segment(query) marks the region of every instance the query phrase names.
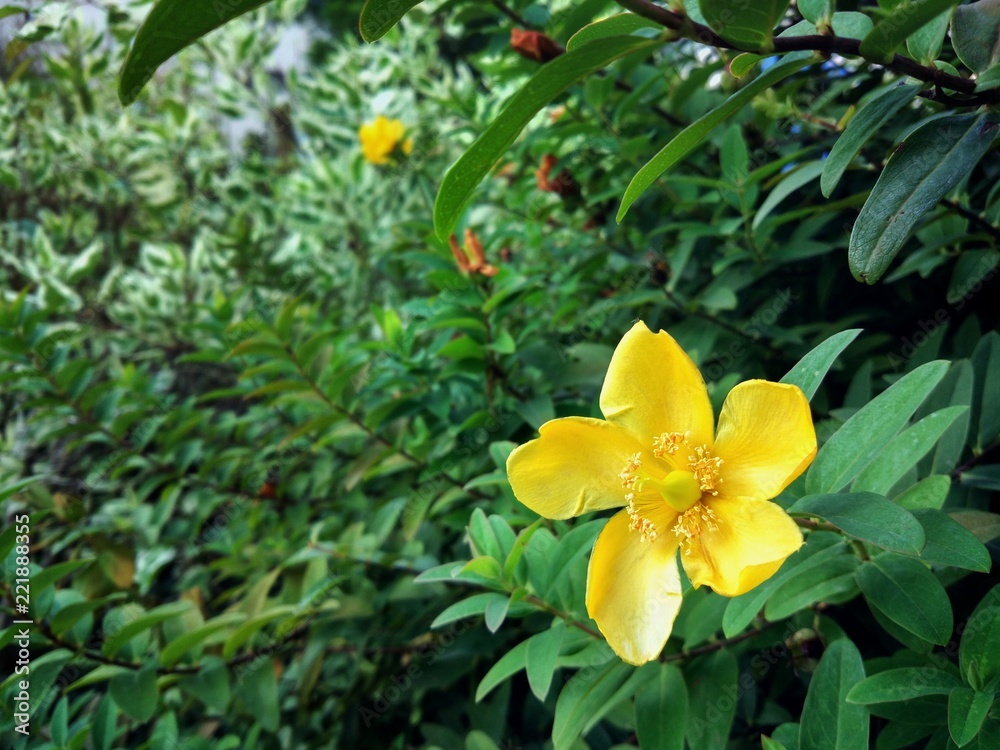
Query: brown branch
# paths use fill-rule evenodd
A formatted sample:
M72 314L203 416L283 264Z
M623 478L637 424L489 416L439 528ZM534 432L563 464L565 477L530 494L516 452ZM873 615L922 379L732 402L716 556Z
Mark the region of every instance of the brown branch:
M688 17L659 6L648 0L615 0L620 6L677 33L686 39L718 48L767 55L798 51L812 51L827 55L835 54L852 57L860 57L870 64L881 65L894 72L932 84L936 91L920 93L927 98L954 106L972 107L1000 102L1000 89L991 89L976 93L976 81L951 74L939 69L923 65L898 53L888 63L866 57L861 53L861 40L827 35L809 35L774 38L770 49L745 49L725 40L708 26L695 22ZM968 99L958 99L945 94L941 89L949 89L968 95Z

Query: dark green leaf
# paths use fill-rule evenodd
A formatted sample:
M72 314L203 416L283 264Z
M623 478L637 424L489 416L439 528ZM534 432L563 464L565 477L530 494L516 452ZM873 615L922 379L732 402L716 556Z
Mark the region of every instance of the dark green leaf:
M738 693L738 665L735 657L729 650L720 650L692 664L686 673L687 681L690 686L689 705L685 734L690 750L715 750L725 746L734 719L737 701L735 697Z
M867 750L869 746L869 718L865 708L846 702L847 694L866 676L860 654L852 642L846 638L840 638L831 644L821 658L819 666L810 683L802 713L799 750Z
M927 122L909 135L890 158L860 213L852 232L849 250L849 266L855 278L872 285L882 276L920 219L944 197L961 179L969 174L989 147L996 134L1000 116L993 113L943 116Z
M950 693L948 705L948 718L949 732L954 743L959 747L963 747L972 741L977 735L994 701L994 694L990 692L980 692L964 687L957 687Z
M866 678L852 689L847 696L847 702L857 704L870 704L906 701L931 695L947 695L954 689L962 685L961 680L952 674L932 666L889 669Z
M366 0L360 16L359 26L360 34L365 41L371 43L381 38L398 23L401 18L423 0Z
M688 695L683 676L678 668L672 664L661 664L657 676L642 686L637 693L634 707L636 732L640 747L652 750L684 750L684 731L688 707Z
M972 533L948 515L938 510L924 508L912 512L924 529L926 540L925 546L920 555L922 559L938 564L947 565L980 572L990 572L991 560L988 550Z
M892 554L882 554L863 564L857 571L858 584L869 603L898 625L921 638L939 645L945 645L952 635L953 619L951 604L943 587L936 577L920 561Z
M795 503L788 509L789 514L819 517L833 524L851 536L887 549L909 554L919 554L925 543L923 528L910 512L882 496L871 493L852 493L808 495Z
M903 0L894 6L892 12L877 24L873 29L861 42L860 51L862 55L872 61L883 64L891 62L896 48L923 26L958 3L959 0Z
M789 0L761 0L760 2L748 3L743 0L699 0L699 6L708 26L720 36L741 49L752 51L769 51L772 47L772 32L784 16L789 4Z
M223 3L206 2L202 0L158 0L138 31L123 65L119 80L118 95L124 107L133 102L161 64L185 47L236 17L264 5L269 0L228 0Z

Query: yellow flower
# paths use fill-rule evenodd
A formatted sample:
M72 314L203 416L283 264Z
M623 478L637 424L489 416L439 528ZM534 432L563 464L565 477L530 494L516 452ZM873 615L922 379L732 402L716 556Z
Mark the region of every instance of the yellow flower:
M770 577L803 542L798 525L776 504L769 502L808 467L817 452L816 438L808 402L799 387L760 380L741 382L728 394L713 436L713 415L704 381L691 359L666 332L653 333L640 321L623 337L613 356L599 400L605 420L574 417L555 419L541 426L539 438L517 448L506 461L509 480L518 500L544 517L562 520L592 511L626 506L609 520L596 541L588 569L586 607L615 652L626 662L638 665L656 658L666 643L682 599L676 552L695 588L705 585L725 596L741 595Z
M374 121L365 124L360 127L358 133L362 152L365 159L372 164L381 165L388 163L392 155L398 147L406 156L412 152L413 143L411 138L404 138L405 128L401 121L387 118L383 115L379 115Z

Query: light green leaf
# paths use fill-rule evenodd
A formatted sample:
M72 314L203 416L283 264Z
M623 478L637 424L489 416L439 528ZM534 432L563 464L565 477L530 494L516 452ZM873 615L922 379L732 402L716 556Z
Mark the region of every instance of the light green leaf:
M238 16L264 5L269 0L228 0L223 3L214 3L203 0L158 0L138 30L122 68L119 79L118 95L123 107L132 104L161 64L185 47Z
M961 680L952 674L932 666L888 669L866 678L851 689L846 698L849 703L867 705L881 703L902 702L931 695L948 695L954 688L962 686Z
M559 620L549 629L533 636L529 639L525 659L528 682L533 693L540 701L544 701L550 688L557 660L561 649L566 628L564 620Z
M651 750L684 750L684 732L688 706L687 690L683 676L678 668L672 664L660 664L657 675L638 690L634 706L636 731L639 746Z
M882 496L872 493L852 493L808 495L792 505L787 511L793 515L815 516L835 525L849 535L886 549L914 555L919 554L925 543L923 528L910 512Z
M888 16L880 21L861 42L860 51L865 58L881 64L886 64L892 61L896 48L919 29L947 10L957 4L960 0L904 0L896 5Z
M596 40L558 57L539 68L531 78L508 102L500 114L448 171L440 187L435 204L434 223L438 237L444 240L453 232L465 207L476 187L512 144L520 133L540 109L578 80L629 54L642 51L649 52L658 45L659 41L630 36L621 36Z
M567 42L566 49L572 51L584 44L600 39L609 37L630 35L640 30L655 29L662 32L662 27L652 21L633 13L621 13L588 24L575 33Z
M836 492L846 486L873 458L877 450L902 428L923 401L943 378L948 368L948 362L936 361L920 366L899 380L851 416L820 450L808 472L806 480L806 493L813 494Z
M856 573L858 583L870 605L876 608L890 620L906 630L923 639L943 646L950 639L953 627L953 617L951 604L943 587L936 577L920 561L892 554L883 554L863 563Z
M836 640L827 648L809 685L802 713L799 750L867 750L869 746L869 716L864 706L853 705L845 700L848 694L865 676L863 663L857 648L848 638L841 638Z
M796 385L802 390L808 400L812 399L833 363L848 345L861 333L862 329L848 329L829 337L804 356L779 382Z
M867 142L901 109L914 99L922 87L918 84L896 83L877 92L865 100L855 113L825 160L821 180L821 190L824 197L829 197L850 164Z
M431 624L432 629L464 618L482 614L486 612L488 606L492 603L494 608L508 605L509 601L507 596L499 593L480 593L458 602L450 606L440 613Z
M940 117L925 123L910 134L891 156L855 222L849 245L849 264L852 274L860 281L873 285L882 276L922 216L933 207L972 170L989 147L997 132L1000 115L988 112L983 114L971 114Z
M782 201L790 195L799 193L803 187L818 177L824 169L825 161L814 161L803 164L788 173L786 177L770 192L757 211L752 221L752 227L755 231L760 225Z
M704 140L711 131L738 111L758 94L771 88L803 67L812 56L810 52L788 54L783 60L749 83L733 95L725 102L701 117L678 134L645 165L638 172L632 179L623 196L616 219L620 223L633 203L663 174L674 166Z
M931 451L944 433L955 421L958 417L969 411L967 406L952 406L934 412L897 434L876 457L857 477L851 487L854 492L870 492L885 494L921 459Z
M836 4L834 0L798 0L797 5L799 11L805 19L815 24L819 24L832 18Z
M951 486L950 478L942 475L934 475L925 478L893 500L902 507L912 511L925 508L940 509L944 502Z
M371 43L381 38L398 23L401 18L423 0L367 0L361 12L359 23L360 34L365 41Z
M951 738L958 747L964 747L976 737L994 701L994 692L982 692L963 687L956 687L950 694L948 704L948 725Z

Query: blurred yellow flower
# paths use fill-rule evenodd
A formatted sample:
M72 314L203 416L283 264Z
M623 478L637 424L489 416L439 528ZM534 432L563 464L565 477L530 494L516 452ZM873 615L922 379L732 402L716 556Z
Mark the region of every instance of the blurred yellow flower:
M378 115L374 121L365 124L360 127L358 133L362 152L365 159L372 164L381 165L388 163L392 155L398 148L405 155L409 155L412 151L413 144L411 138L405 138L405 127L401 121L387 118L383 115Z
M597 539L589 564L586 607L615 652L625 661L638 665L656 658L668 640L682 597L676 552L695 588L706 585L724 596L738 596L768 579L802 543L802 534L793 520L776 504L769 502L808 467L817 452L816 438L808 401L799 387L760 380L745 381L732 389L725 401L713 436L713 412L702 376L690 358L666 332L652 333L641 320L625 335L615 351L599 399L605 420L575 417L555 419L541 426L540 437L512 451L506 465L514 495L524 504L546 518L563 519L602 509L626 506L609 520Z

